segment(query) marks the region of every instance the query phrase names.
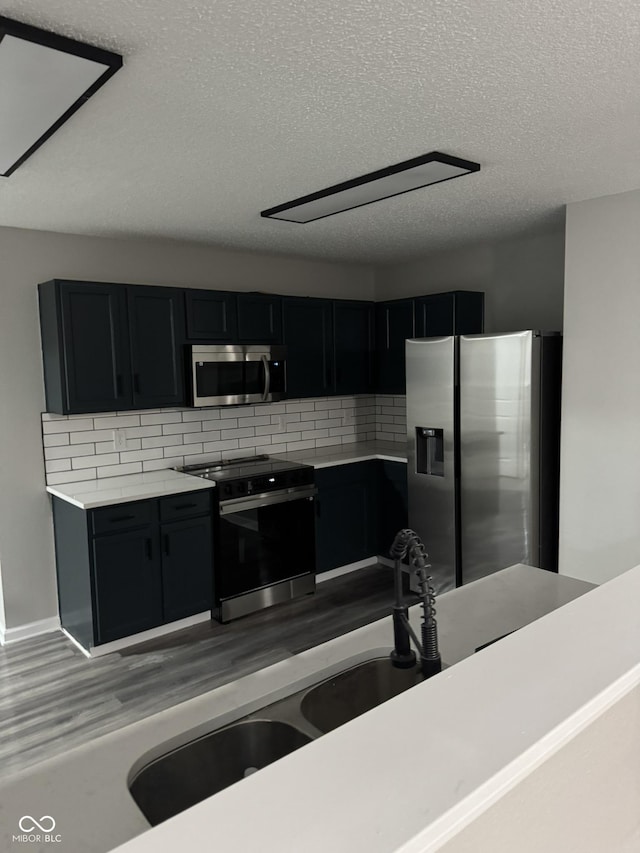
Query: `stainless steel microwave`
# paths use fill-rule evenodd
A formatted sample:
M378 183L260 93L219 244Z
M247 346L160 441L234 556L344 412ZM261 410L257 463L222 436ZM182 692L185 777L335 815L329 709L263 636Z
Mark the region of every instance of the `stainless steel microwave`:
M286 347L265 344L246 345L194 345L189 348L191 360L191 404L195 407L234 405L282 400L285 395L285 373Z

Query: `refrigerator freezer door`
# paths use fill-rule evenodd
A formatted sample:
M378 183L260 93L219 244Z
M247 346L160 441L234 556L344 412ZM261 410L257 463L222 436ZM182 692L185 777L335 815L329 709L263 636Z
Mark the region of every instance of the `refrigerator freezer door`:
M452 337L407 340L406 347L408 458L408 489L409 525L422 539L428 552L434 586L438 594L456 586L457 549L456 544L456 483L454 425L455 401L455 365L456 339Z
M467 583L517 563L536 565L532 560L538 553L538 447L540 338L530 331L478 336L461 336L459 356L460 408L460 551L462 582Z

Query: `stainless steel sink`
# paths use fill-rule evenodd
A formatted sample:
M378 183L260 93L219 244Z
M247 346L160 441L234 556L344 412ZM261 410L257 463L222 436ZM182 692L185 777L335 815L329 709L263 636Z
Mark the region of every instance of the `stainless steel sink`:
M265 707L230 725L207 734L170 751L143 767L128 784L132 797L151 825L156 825L309 743L313 740L403 692L422 680L417 667L401 670L393 667L388 656L363 662Z
M247 720L211 733L176 749L149 764L138 774L130 785L130 791L135 801L151 825L156 825L303 746L311 742L311 738L287 723L269 720Z
M304 695L300 705L301 713L309 722L323 733L327 733L405 691L420 681L421 677L417 668L399 669L392 666L388 658L368 661L355 666L312 688Z

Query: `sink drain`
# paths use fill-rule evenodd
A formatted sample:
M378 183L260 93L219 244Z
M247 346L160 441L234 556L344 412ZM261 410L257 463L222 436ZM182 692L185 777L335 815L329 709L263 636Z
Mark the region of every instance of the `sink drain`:
M258 771L259 768L254 766L248 766L244 771L243 775L245 778L249 776Z

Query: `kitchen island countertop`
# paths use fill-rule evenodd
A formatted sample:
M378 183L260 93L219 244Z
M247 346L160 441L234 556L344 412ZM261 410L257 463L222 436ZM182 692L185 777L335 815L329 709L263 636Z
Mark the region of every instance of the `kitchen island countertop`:
M0 848L8 850L22 814L51 815L61 836L59 853L103 853L124 842L127 853L172 853L186 844L192 850L225 850L306 853L359 851L391 853L417 837L425 841L464 821L469 796L492 797L491 783L504 786L504 773L521 774L532 746L552 732L558 744L566 721L640 657L640 626L634 651L623 650L615 630L605 637L591 630L595 614L605 619L616 593L616 580L596 590L584 582L517 565L439 597L440 652L451 668L151 830L127 791L130 774L162 753L365 659L387 654L392 642L391 619L385 618L89 743L9 778L0 785L3 820L0 830ZM618 594L630 609L640 592L640 569L625 576L628 587ZM525 625L522 629L474 655L476 648ZM583 653L592 665L581 670L576 664ZM411 610L412 623L419 625L419 607ZM31 844L32 851L50 849ZM572 678L558 678L570 670Z

